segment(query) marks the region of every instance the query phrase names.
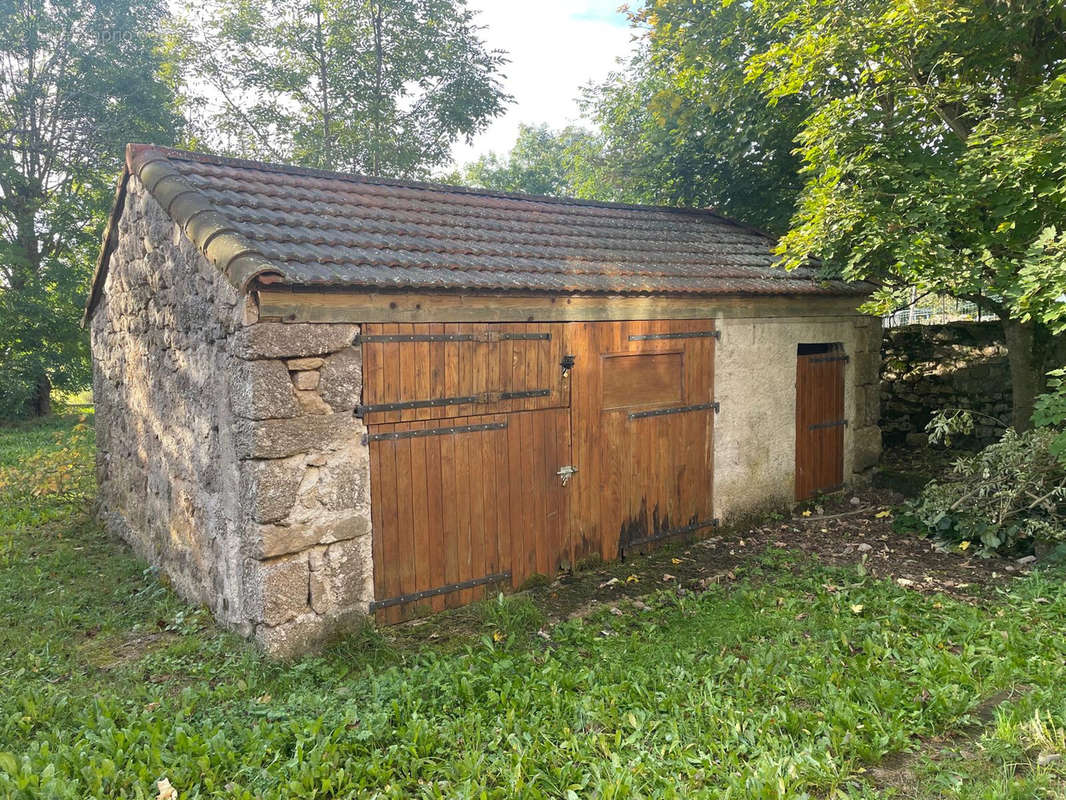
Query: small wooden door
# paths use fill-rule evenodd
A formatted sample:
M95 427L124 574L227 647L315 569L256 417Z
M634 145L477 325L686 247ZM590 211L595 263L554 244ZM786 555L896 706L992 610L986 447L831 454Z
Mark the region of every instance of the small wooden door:
M658 321L573 323L566 330L568 352L574 355L571 416L573 443L573 465L579 470L572 478L571 514L574 555L578 561L594 553L609 561L631 550L643 550L658 540L712 526L713 386L714 324L709 320Z
M796 500L804 500L816 494L837 490L843 486L844 431L847 424L844 409L844 373L848 358L840 344L802 344L798 347L796 393L796 451L795 494Z

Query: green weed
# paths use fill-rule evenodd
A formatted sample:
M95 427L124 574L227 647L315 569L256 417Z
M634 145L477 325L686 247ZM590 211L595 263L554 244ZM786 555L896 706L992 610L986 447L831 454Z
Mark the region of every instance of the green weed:
M1062 570L1039 572L972 605L946 596L926 596L852 569L825 568L780 549L735 570L738 580L683 595L671 588L551 626L529 596L496 596L467 611L473 633L447 649L369 625L317 655L285 664L269 663L251 644L217 629L203 611L188 608L91 519L87 500L19 489L24 507L0 509L10 539L0 571L0 798L155 798L155 781L167 777L184 798L510 797L947 798L1055 797L1066 785L1056 751L1066 728L1066 584ZM76 422L0 430L0 469L15 469L36 451L62 450ZM881 785L871 771L888 753L912 759L910 785ZM982 701L1015 687L1027 687L985 720L976 715ZM76 461L91 473L91 451L83 439ZM926 753L930 742L954 742L958 743Z

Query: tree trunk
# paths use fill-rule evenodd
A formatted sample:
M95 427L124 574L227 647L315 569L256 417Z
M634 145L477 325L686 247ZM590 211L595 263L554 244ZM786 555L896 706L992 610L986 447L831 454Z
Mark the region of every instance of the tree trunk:
M1042 391L1046 384L1043 359L1038 354L1035 325L1031 322L1022 322L1009 318L1002 321L1008 353L1011 378L1013 402L1012 425L1020 433L1030 428L1035 397Z
M51 391L52 387L49 379L47 375L42 373L37 380L34 393L27 404L29 416L34 417L39 417L46 416L51 413Z

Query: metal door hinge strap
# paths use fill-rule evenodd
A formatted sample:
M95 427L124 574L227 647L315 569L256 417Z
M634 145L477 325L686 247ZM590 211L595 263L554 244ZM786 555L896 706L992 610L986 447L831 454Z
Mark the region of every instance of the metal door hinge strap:
M644 334L635 334L628 337L629 341L666 340L692 338L711 338L720 339L721 335L720 331L716 330L710 331L676 332L666 333Z
M357 417L362 417L369 413L457 405L471 405L488 404L507 400L551 396L551 389L534 390L511 392L487 392L476 395L449 397L424 400L407 401L357 406L355 412Z
M355 337L354 343L390 343L413 342L488 342L518 340L551 340L551 333L504 333L493 331L482 333L440 334L382 334L360 335Z
M718 527L719 523L719 519L715 519L698 521L682 527L668 530L651 536L645 537L627 542L623 547L624 550L636 546L642 545L692 532L707 527Z
M720 411L720 406L718 402L707 403L687 406L656 409L645 411L634 412L629 414L629 419L636 419L683 413L709 410L713 409L716 413Z
M846 354L842 355L815 357L809 359L809 363L816 363L835 362L840 361L847 362L850 360L850 356Z
M511 578L512 573L508 571L489 575L457 583L448 584L435 588L402 595L378 601L374 601L369 604L369 610L373 612L379 609L401 605L436 596L472 588L486 584L502 582Z
M364 444L376 441L395 440L475 432L504 429L508 427L506 422L498 422L475 425L455 426L409 430L385 433L372 433L364 436Z
M842 419L840 420L831 421L808 425L810 430L824 429L842 426L848 427L848 419Z

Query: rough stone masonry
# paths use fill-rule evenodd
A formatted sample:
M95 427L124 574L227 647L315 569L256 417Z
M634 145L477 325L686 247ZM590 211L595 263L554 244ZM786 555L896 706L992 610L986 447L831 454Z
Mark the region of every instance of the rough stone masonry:
M147 561L166 570L176 590L188 600L207 606L220 621L246 636L254 635L270 654L287 657L361 621L373 596L368 451L363 442L364 426L352 413L360 395L362 378L357 326L341 324L288 324L257 321L254 310L165 213L136 177L131 175L102 297L92 319L97 440L97 470L103 520Z

